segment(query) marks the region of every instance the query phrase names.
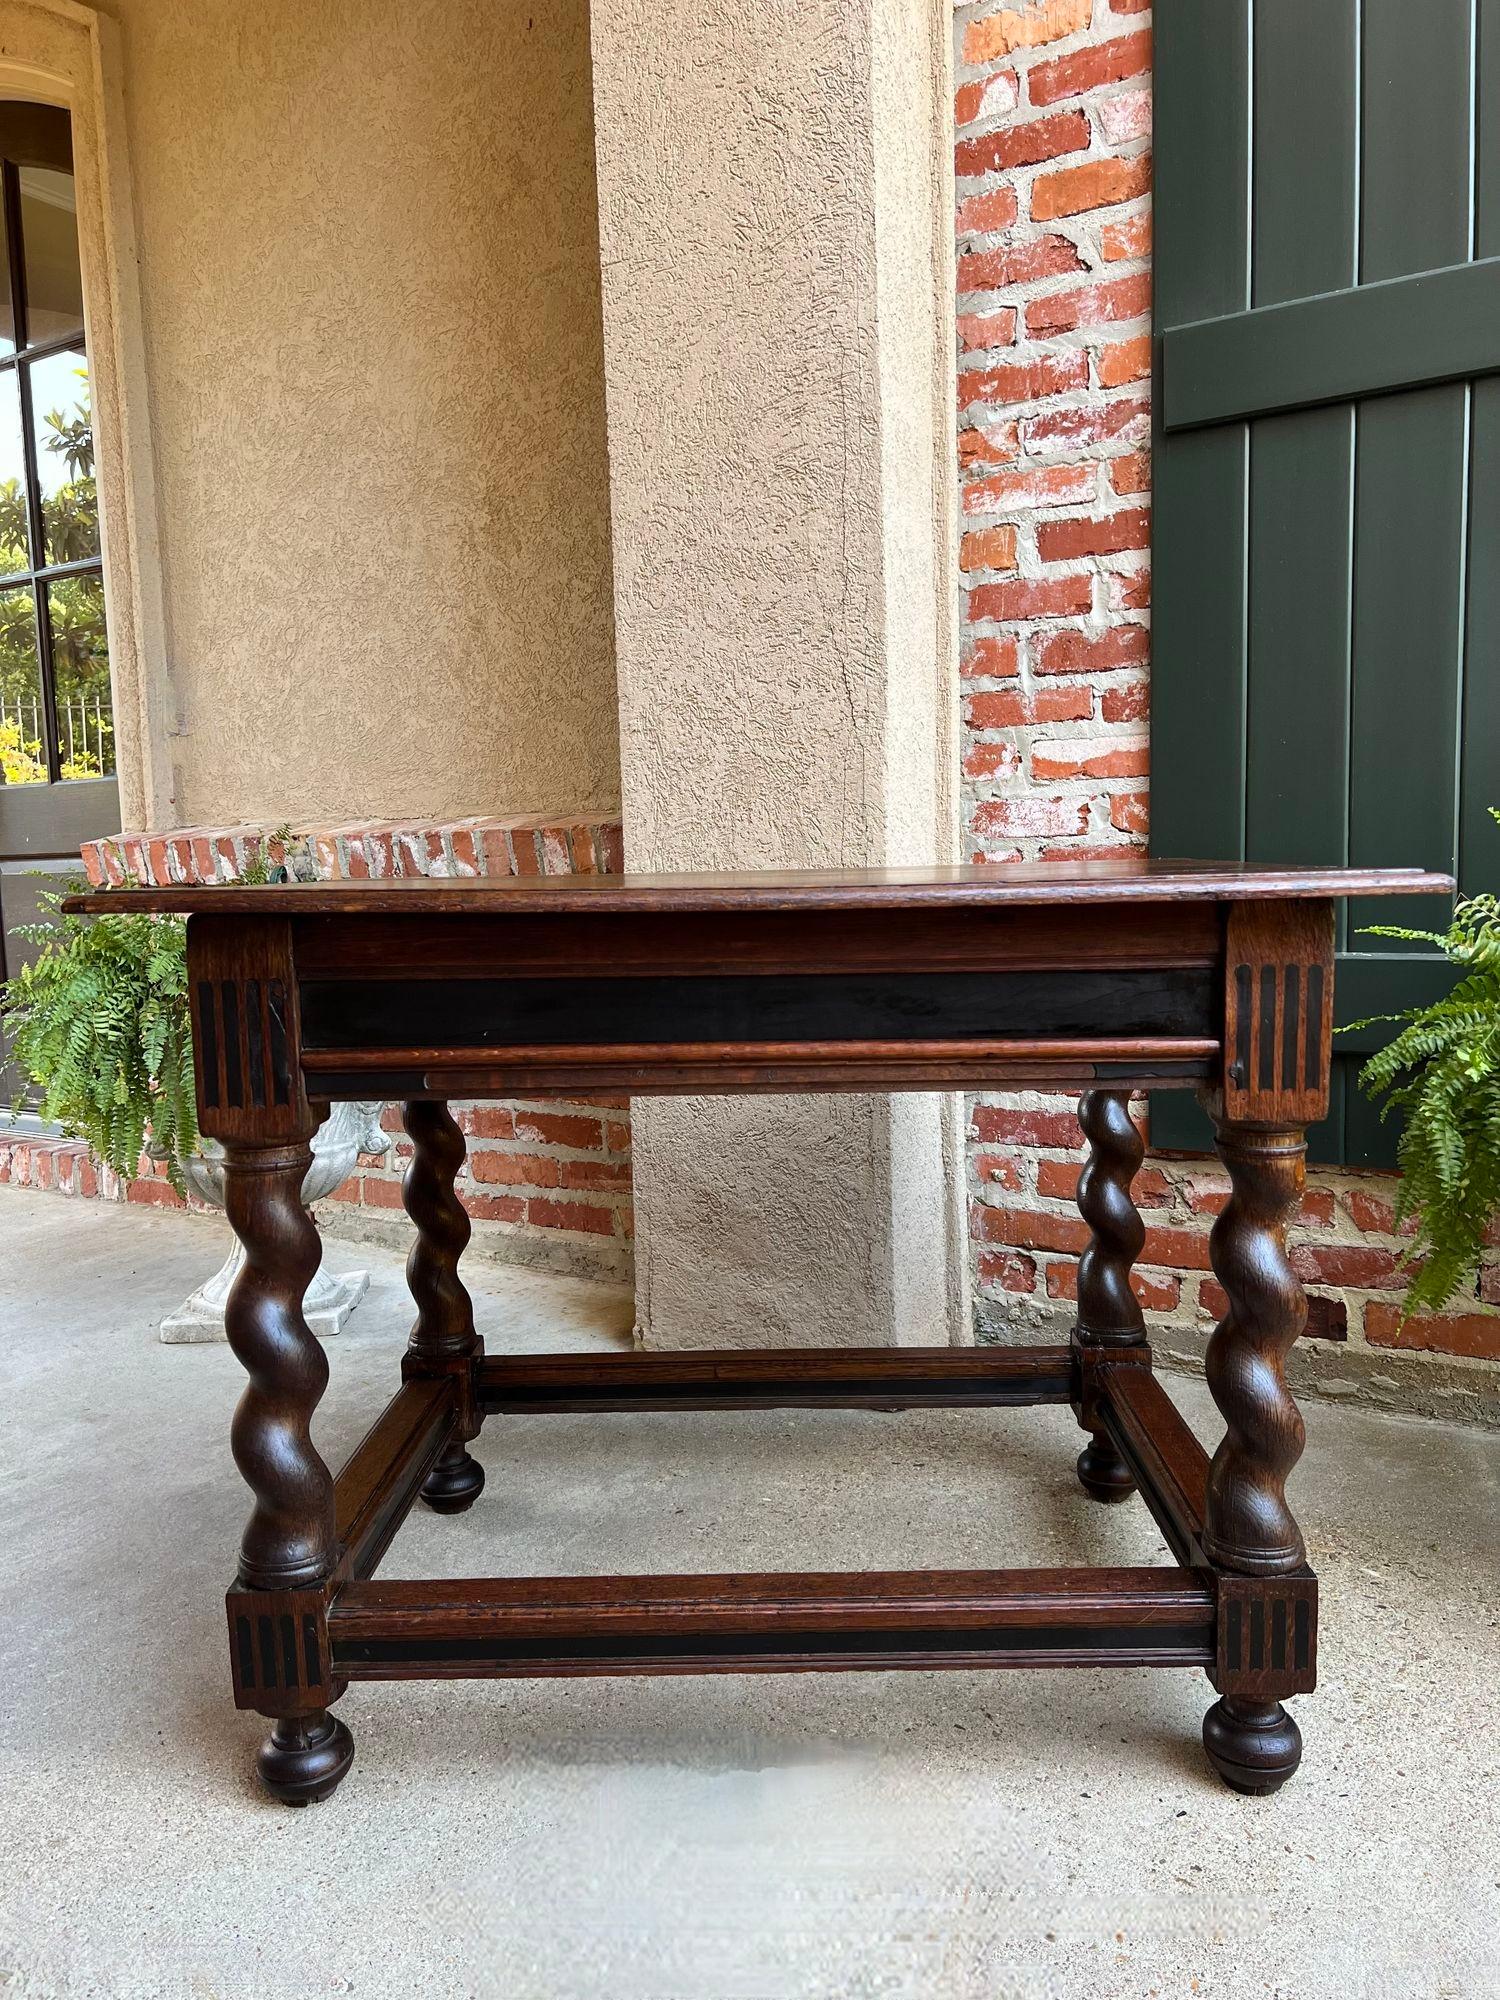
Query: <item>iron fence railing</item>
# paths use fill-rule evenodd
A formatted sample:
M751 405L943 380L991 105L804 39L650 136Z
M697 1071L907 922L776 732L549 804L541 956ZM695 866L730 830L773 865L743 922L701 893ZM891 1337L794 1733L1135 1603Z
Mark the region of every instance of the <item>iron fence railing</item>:
M66 697L56 703L59 757L65 773L91 770L107 774L114 766L112 718L107 698L97 694ZM0 693L0 728L16 727L23 752L44 761L41 748L44 738L42 702L38 696L8 697Z

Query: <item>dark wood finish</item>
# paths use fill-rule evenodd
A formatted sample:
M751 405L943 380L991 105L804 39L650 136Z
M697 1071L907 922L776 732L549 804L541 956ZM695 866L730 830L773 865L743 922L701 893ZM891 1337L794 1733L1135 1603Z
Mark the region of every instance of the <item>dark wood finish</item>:
M231 1340L250 1377L233 1440L255 1503L228 1609L236 1700L273 1718L261 1775L290 1804L327 1795L349 1766L353 1744L329 1711L350 1679L1086 1664L1202 1666L1221 1697L1204 1725L1208 1754L1230 1784L1268 1790L1296 1766L1297 1732L1279 1703L1315 1680L1316 1587L1283 1493L1302 1431L1282 1370L1305 1309L1283 1242L1301 1187L1302 1127L1327 1099L1334 897L1439 892L1452 884L1410 872L1258 870L1138 863L839 875L378 883L121 892L75 899L75 908L187 910L202 1124L226 1144L229 1213L248 1254L229 1309ZM1079 1115L1091 1148L1078 1199L1091 1234L1079 1268L1077 1325L1067 1347L484 1356L458 1269L470 1226L455 1186L465 1147L446 1098L518 1091L935 1088L1019 1080L1086 1090ZM373 1572L417 1495L452 1512L473 1502L483 1477L466 1447L489 1414L670 1409L997 1407L1067 1401L1091 1435L1079 1476L1102 1499L1139 1487L1179 1565L1178 1569L382 1583ZM308 1435L328 1371L299 1310L318 1240L299 1198L309 1139L326 1098L400 1093L414 1150L403 1197L417 1232L408 1272L417 1311L399 1392L334 1482ZM1201 1088L1234 1191L1213 1233L1213 1262L1231 1307L1210 1348L1209 1377L1227 1432L1210 1463L1157 1381L1130 1275L1144 1235L1130 1191L1142 1155L1127 1092L1158 1080Z
M1209 1677L1223 1695L1264 1701L1313 1690L1316 1685L1318 1583L1309 1569L1305 1569L1272 1577L1252 1577L1221 1573L1218 1577L1218 1627L1215 1664Z
M260 1751L259 1768L267 1787L290 1804L328 1795L346 1771L354 1753L348 1731L325 1712L344 1690L332 1670L325 1612L340 1553L334 1481L310 1437L311 1422L328 1380L328 1359L304 1320L301 1302L322 1254L318 1232L300 1197L321 1107L308 1102L297 1060L298 1008L287 923L250 925L218 916L199 926L190 962L200 1127L224 1144L225 1212L245 1251L245 1262L226 1303L227 1340L249 1377L231 1426L231 1450L254 1500L227 1606L235 1703L271 1717L275 1726Z
M996 1042L871 1044L851 1041L777 1050L745 1045L676 1047L505 1051L480 1059L473 1050L387 1050L347 1057L338 1051L304 1055L309 1087L328 1097L503 1097L508 1095L793 1093L1044 1085L1066 1088L1096 1081L1127 1088L1196 1089L1217 1072L1218 1041L1139 1038L1120 1042Z
M1074 967L1083 943L1095 966L1128 969L1217 967L1223 956L1222 925L1214 903L1186 902L1060 907L1041 905L882 909L704 911L686 926L676 910L623 913L596 909L508 913L503 933L478 931L462 916L417 910L297 918L297 959L303 978L340 980L400 977L403 964L418 963L431 977L567 976L587 963L615 977L744 974L750 967L767 974L851 973L1036 972Z
M1235 908L1228 920L1224 990L1224 1116L1231 1122L1305 1125L1323 1117L1328 1110L1333 1009L1335 916L1332 904L1271 904Z
M1203 1723L1203 1743L1212 1764L1231 1789L1250 1795L1266 1795L1279 1789L1295 1772L1301 1760L1302 1738L1297 1724L1278 1701L1263 1701L1225 1696L1209 1709Z
M245 1250L245 1264L226 1301L226 1330L230 1346L250 1378L234 1418L230 1439L236 1463L255 1500L239 1553L238 1582L247 1589L267 1592L322 1582L334 1568L337 1544L332 1475L310 1441L310 1423L328 1380L327 1358L302 1317L301 1300L321 1261L318 1231L300 1198L311 1156L310 1143L305 1139L278 1146L225 1145L225 1205L229 1222Z
M1175 1065L1205 1073L1222 1046L1216 1035L1125 1034L1037 1037L995 1036L875 1038L859 1035L798 1040L743 1041L733 1037L686 1042L567 1042L424 1047L421 1043L365 1048L343 1046L303 1048L303 1067L312 1077L414 1068L435 1079L494 1070L543 1069L569 1076L603 1067L634 1070L688 1068L772 1069L795 1078L811 1068L834 1072L852 1088L861 1082L862 1072L910 1071L927 1074L950 1065L1026 1064L1075 1074L1078 1066L1103 1062Z
M1074 1368L1066 1348L1048 1347L828 1349L650 1352L619 1355L567 1354L487 1357L479 1372L479 1396L486 1414L683 1409L851 1408L901 1410L913 1407L998 1407L1069 1401Z
M1206 1585L1180 1572L1148 1569L531 1579L352 1584L337 1601L332 1626L337 1671L351 1679L378 1678L767 1671L989 1665L1210 1664L1213 1648L1213 1594Z
M297 1808L323 1800L332 1794L349 1770L354 1756L353 1740L344 1722L320 1709L311 1713L280 1719L258 1754L257 1768L264 1785L283 1803Z
M1095 1089L1079 1099L1079 1123L1089 1143L1089 1155L1078 1184L1077 1200L1080 1213L1091 1229L1090 1241L1079 1257L1077 1330L1080 1340L1092 1345L1137 1345L1145 1338L1145 1318L1131 1286L1131 1272L1144 1244L1145 1228L1130 1191L1144 1156L1144 1143L1129 1114L1127 1093Z
M1209 1460L1150 1368L1122 1367L1110 1362L1099 1368L1101 1412L1107 1434L1134 1477L1177 1561L1190 1565L1200 1562Z
M372 1574L435 1464L448 1446L456 1421L457 1391L452 1380L441 1375L406 1381L341 1470L335 1482L336 1529L341 1561L350 1575L361 1579Z
M421 1491L422 1497L436 1512L464 1512L482 1493L485 1477L482 1467L464 1448L483 1422L474 1391L483 1348L474 1327L472 1301L458 1274L458 1264L472 1234L468 1215L454 1188L466 1155L464 1136L445 1103L416 1101L404 1105L404 1124L414 1152L403 1179L403 1203L417 1231L407 1262L407 1281L419 1313L410 1334L404 1368L408 1380L437 1375L452 1382L455 1404L453 1429Z
M1077 1459L1076 1472L1085 1491L1098 1502L1119 1503L1135 1492L1135 1480L1109 1435L1096 1387L1100 1374L1097 1363L1106 1349L1145 1348L1145 1319L1131 1289L1130 1272L1144 1242L1144 1228L1129 1191L1143 1156L1143 1144L1129 1116L1127 1092L1093 1090L1079 1100L1079 1120L1089 1144L1089 1156L1079 1180L1077 1203L1091 1233L1078 1265L1078 1314L1071 1340L1080 1364L1075 1412L1091 1438Z
M1213 1269L1229 1299L1229 1311L1211 1337L1207 1360L1207 1380L1226 1425L1226 1435L1213 1458L1209 1477L1203 1547L1212 1562L1233 1571L1263 1576L1297 1569L1304 1560L1303 1539L1285 1499L1285 1484L1304 1447L1304 1424L1285 1378L1285 1359L1305 1324L1307 1299L1287 1257L1285 1232L1301 1201L1305 1177L1306 1136L1300 1128L1238 1127L1220 1123L1215 1144L1232 1182L1230 1201L1215 1222L1209 1242Z
M300 1804L329 1795L347 1770L354 1752L348 1729L325 1713L344 1688L334 1675L326 1623L328 1589L339 1554L333 1479L310 1438L310 1423L328 1381L328 1361L302 1315L301 1300L321 1258L318 1232L300 1197L311 1154L309 1136L267 1147L226 1140L224 1170L226 1213L245 1250L245 1262L226 1303L226 1330L231 1348L250 1377L231 1425L232 1455L254 1498L235 1580L226 1598L235 1702L272 1717L275 1727L259 1752L258 1769L269 1790L288 1804Z
M794 910L817 911L1055 907L1196 901L1229 905L1257 900L1330 899L1354 895L1452 894L1453 878L1416 869L1244 866L1133 856L1110 862L977 864L907 870L865 869L662 875L637 874L514 878L423 878L222 886L187 885L92 892L70 901L68 908L97 913L124 908L211 915L222 911L229 895L243 916L371 915L379 913L535 914L587 909L632 914Z
M1143 1346L1146 1340L1144 1315L1131 1287L1131 1271L1144 1243L1144 1225L1130 1193L1143 1157L1144 1144L1129 1115L1128 1092L1093 1090L1079 1100L1079 1122L1089 1143L1089 1156L1079 1180L1077 1202L1092 1235L1078 1263L1078 1312L1072 1342L1095 1359L1101 1350ZM1082 1366L1077 1415L1091 1438L1077 1460L1077 1474L1085 1491L1100 1502L1115 1503L1131 1497L1137 1483L1111 1438L1092 1388L1096 1370Z
M225 1596L235 1704L275 1719L319 1712L344 1691L334 1675L326 1621L329 1579L309 1587L284 1591L249 1589L235 1583Z
M292 950L292 927L284 921L248 923L225 908L217 915L192 920L189 974L200 1130L228 1144L239 1140L254 1143L309 1137L318 1123L302 1079L299 990ZM124 891L131 900L144 892Z

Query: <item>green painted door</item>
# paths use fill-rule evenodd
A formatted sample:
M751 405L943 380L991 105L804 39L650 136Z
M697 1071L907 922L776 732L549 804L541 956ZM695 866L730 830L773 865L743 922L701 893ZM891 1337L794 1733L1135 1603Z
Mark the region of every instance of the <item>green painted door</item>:
M1156 0L1156 320L1152 844L1156 854L1295 863L1408 864L1457 871L1464 889L1500 888L1500 832L1484 809L1500 802L1500 0L1162 0ZM1340 924L1339 1013L1343 1021L1433 998L1450 982L1430 951L1359 935L1368 922L1441 925L1440 904L1352 904ZM1353 1085L1376 1033L1341 1044L1329 1120L1313 1134L1316 1159L1388 1165L1394 1139ZM1207 1124L1191 1103L1163 1094L1153 1108L1153 1137L1165 1147L1207 1144Z

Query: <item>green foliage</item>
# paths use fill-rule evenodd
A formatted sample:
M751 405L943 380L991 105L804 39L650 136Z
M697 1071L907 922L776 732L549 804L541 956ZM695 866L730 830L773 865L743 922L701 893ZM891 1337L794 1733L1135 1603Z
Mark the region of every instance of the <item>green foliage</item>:
M298 840L289 823L284 822L268 838L259 842L252 853L248 853L239 880L246 885L262 885L288 879L288 872L284 863L275 862L272 858L273 851L286 857L295 849L305 849L307 842Z
M1373 926L1370 934L1436 944L1462 975L1450 994L1429 1006L1375 1019L1401 1021L1401 1032L1362 1067L1360 1082L1370 1096L1384 1098L1382 1117L1398 1106L1405 1112L1405 1127L1397 1148L1403 1177L1396 1197L1398 1222L1415 1216L1418 1230L1404 1260L1413 1270L1405 1310L1439 1309L1475 1279L1487 1227L1500 1206L1500 897L1484 895L1460 901L1448 932L1440 933Z
M54 410L42 417L41 449L64 464L68 477L40 499L46 548L30 563L25 495L17 478L0 482L0 572L12 573L42 564L84 560L99 555L100 533L91 408L86 368L80 368L78 399L70 411ZM107 711L110 691L108 653L102 586L97 575L60 578L49 586L48 599L52 629L54 674L59 701L100 699ZM31 702L39 692L35 610L30 591L14 588L0 593L0 702ZM24 742L12 722L0 782L40 783L47 777L38 742ZM91 748L64 762L64 778L96 776L114 767L107 730L104 761Z
M42 1114L88 1142L93 1153L126 1180L136 1173L146 1132L164 1153L172 1186L185 1193L180 1160L198 1148L184 919L133 914L80 917L62 914L60 893L41 897L49 916L14 933L40 948L37 958L0 989L0 1021L13 1040L11 1058L43 1092ZM260 884L286 879L286 867L273 856L291 854L300 844L285 823L247 856L240 880Z
M185 1193L180 1160L198 1147L187 977L185 919L134 914L85 918L61 913L58 893L41 898L50 915L16 933L39 948L38 956L4 987L0 1010L17 1065L43 1089L42 1114L86 1141L95 1155L125 1180L136 1174L147 1129L165 1152L171 1185Z

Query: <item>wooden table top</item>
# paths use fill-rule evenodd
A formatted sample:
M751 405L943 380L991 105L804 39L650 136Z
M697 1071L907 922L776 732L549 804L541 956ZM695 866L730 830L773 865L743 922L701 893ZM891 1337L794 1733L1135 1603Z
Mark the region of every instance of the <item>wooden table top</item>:
M1122 903L1274 901L1362 896L1454 894L1453 877L1417 869L1251 866L1131 856L1111 861L983 864L915 869L864 869L699 873L340 880L261 885L235 883L104 889L70 896L66 911L291 916L412 913L447 914L925 909L967 907L1077 906Z

